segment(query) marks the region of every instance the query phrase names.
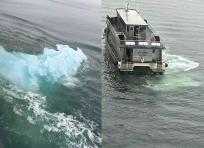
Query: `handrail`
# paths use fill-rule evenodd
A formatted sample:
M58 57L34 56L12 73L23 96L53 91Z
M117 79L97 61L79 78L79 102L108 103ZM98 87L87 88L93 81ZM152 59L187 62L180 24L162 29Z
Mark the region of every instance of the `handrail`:
M125 37L126 39L126 34L125 36L124 32L117 32L114 28L109 19L110 19L108 15L107 17L107 21L106 19L107 26L108 24L110 28L110 31L111 29L115 36L116 35L123 34ZM117 35L117 37L118 37L118 36Z
M115 30L108 17L107 16L106 24L107 22L107 26L108 24L111 31L112 30L114 34L118 34L117 33Z

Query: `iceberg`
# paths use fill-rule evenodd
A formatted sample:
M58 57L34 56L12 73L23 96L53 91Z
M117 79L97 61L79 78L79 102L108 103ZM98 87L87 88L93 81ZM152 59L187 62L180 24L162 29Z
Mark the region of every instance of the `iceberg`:
M15 52L7 52L4 48L0 46L0 76L12 83L24 89L29 89L34 90L39 89L39 79L43 78L50 83L60 83L64 85L73 85L77 80L75 76L79 68L83 62L87 60L86 56L79 47L76 51L67 45L56 44L57 49L53 49L45 48L43 54L37 55L31 55L23 53Z

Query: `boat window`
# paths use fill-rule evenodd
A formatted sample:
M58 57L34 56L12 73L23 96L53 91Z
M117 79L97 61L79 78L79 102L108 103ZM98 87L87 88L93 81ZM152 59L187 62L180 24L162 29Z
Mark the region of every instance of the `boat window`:
M121 35L118 35L119 39L121 40L125 40L125 38L123 34L119 34Z
M134 30L133 26L130 26L130 29L131 31Z
M160 37L157 35L154 36L156 41L159 42L160 41Z

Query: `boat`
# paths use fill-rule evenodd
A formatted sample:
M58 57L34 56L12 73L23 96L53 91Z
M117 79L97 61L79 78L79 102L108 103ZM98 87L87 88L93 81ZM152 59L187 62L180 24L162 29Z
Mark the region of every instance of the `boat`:
M109 52L113 61L121 72L136 71L142 68L151 72L155 74L164 74L165 70L168 65L165 61L165 55L166 49L164 43L161 41L160 36L154 33L152 28L145 18L144 19L136 9L129 9L127 4L127 8L117 8L116 11L117 15L113 17L107 15L106 20L106 28L104 29L105 45Z

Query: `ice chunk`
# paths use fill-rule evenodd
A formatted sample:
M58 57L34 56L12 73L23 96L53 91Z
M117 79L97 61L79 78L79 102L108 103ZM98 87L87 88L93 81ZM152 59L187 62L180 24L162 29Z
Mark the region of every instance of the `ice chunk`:
M0 75L4 78L18 86L19 86L25 89L27 88L36 90L39 86L39 79L44 78L48 81L52 83L58 82L66 85L67 84L71 85L77 81L75 77L74 77L82 63L82 62L87 60L87 58L81 49L74 50L67 45L63 45L57 44L57 49L51 49L45 48L43 54L39 55L31 55L22 53L18 53L14 52L14 53L7 52L4 48L0 46Z

